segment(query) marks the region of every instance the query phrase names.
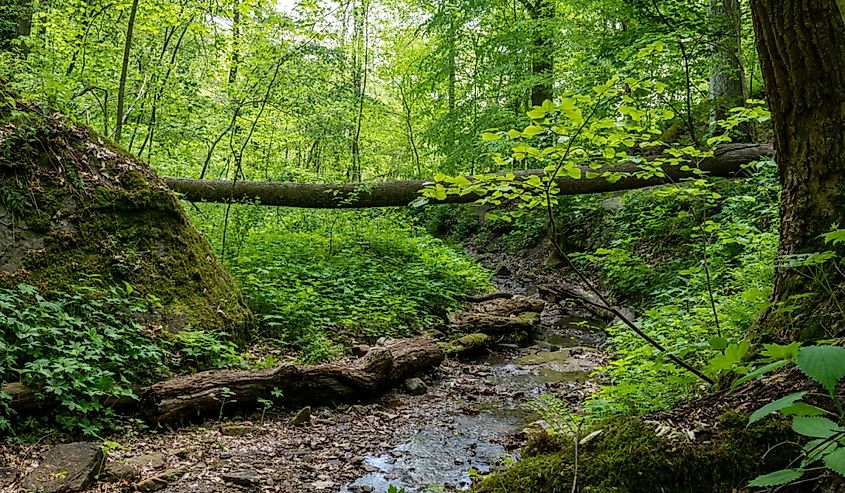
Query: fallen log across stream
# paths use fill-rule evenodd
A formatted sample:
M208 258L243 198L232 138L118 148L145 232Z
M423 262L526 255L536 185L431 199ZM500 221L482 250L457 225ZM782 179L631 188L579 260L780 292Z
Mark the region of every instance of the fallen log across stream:
M419 337L388 342L386 345L373 347L365 356L351 362L322 364L313 366L286 364L277 367L254 371L214 370L171 379L137 390L140 400L124 399L107 403L117 410L139 412L152 422L166 423L212 414L231 408L243 408L256 402L259 398L270 399L274 390L280 390L283 394L282 403L287 404L327 404L354 401L375 397L382 391L406 378L438 367L444 358L444 352L432 338ZM19 384L9 384L0 388L0 392L10 395L9 407L20 414L36 412L45 413L59 406L55 401L37 400L35 391Z
M173 191L181 194L184 200L195 202L227 203L232 202L256 203L261 205L309 208L347 208L398 207L407 206L420 197L420 191L425 185L434 183L430 180L416 180L342 184L312 184L281 182L261 182L164 178L165 183ZM641 178L633 175L639 168L633 164L625 164L601 171L614 171L631 174L612 183L604 178L586 179L576 179L566 176L556 179L561 195L601 193L663 185L694 176L693 172L677 166L663 167L664 177ZM773 146L768 144L727 144L716 149L714 156L703 160L698 167L712 177L735 178L746 176L743 171L743 165L774 155ZM441 200L430 199L430 204L471 203L482 197L474 193L462 195L449 195ZM544 169L514 171L515 179L526 180L533 176L543 176ZM582 176L588 171L596 171L583 167Z

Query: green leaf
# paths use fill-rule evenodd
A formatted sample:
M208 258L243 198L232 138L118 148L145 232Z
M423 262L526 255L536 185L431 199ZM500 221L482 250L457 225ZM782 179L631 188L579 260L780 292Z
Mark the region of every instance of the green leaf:
M494 141L502 139L502 135L498 133L490 132L483 132L482 135L482 140L487 141Z
M824 409L799 401L780 410L783 415L792 416L820 416L828 413Z
M756 411L749 417L749 425L754 423L767 416L784 408L793 404L807 394L807 391L802 391L791 394L767 404Z
M544 132L545 128L535 125L531 125L526 127L522 133L525 137L530 138L540 134Z
M833 393L836 385L841 378L845 375L845 348L836 346L828 346L820 345L801 348L798 353L797 363L800 370L808 377L816 381L831 393Z
M531 111L527 112L527 117L534 119L541 119L546 117L547 111L541 106L535 106Z
M793 431L804 436L816 438L830 438L843 429L837 423L827 418L816 416L796 416L793 420L792 427Z
M794 360L797 356L801 344L799 341L788 345L772 344L763 344L764 349L760 354L767 357L780 360L783 359L790 359Z
M567 167L566 169L567 175L571 178L576 179L580 179L581 177L581 171L579 168L575 167Z
M785 469L759 476L747 484L751 487L769 487L791 483L801 478L805 471L802 469L799 468L795 469Z
M838 448L838 449L824 456L823 461L826 467L831 470L842 476L845 476L845 448Z

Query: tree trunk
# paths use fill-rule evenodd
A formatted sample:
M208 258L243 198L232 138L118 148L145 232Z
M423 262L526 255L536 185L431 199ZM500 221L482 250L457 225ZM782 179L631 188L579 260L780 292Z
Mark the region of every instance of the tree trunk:
M763 77L771 109L782 191L780 209L781 223L779 256L830 250L820 237L834 226L845 227L845 20L836 0L798 0L790 2L775 0L751 0L752 12ZM838 304L845 296L845 280L829 262L825 267L794 269L780 268L776 274L772 298L773 306L761 319L761 328L778 340L807 340L840 332L845 322ZM801 305L799 310L776 310L787 305Z
M534 80L531 91L531 106L542 106L544 100L552 100L552 82L554 65L553 60L554 56L553 43L554 36L550 34L549 23L554 19L555 11L553 0L535 0L525 3L530 17L534 22L533 31L533 52L531 58L531 75Z
M306 184L302 183L226 181L167 178L163 179L173 191L180 193L185 200L221 203L257 201L263 205L310 208L357 208L407 206L419 197L419 192L431 180L418 180L366 183L338 184ZM666 167L666 178L654 177L646 179L629 176L612 183L602 178L592 179L574 179L565 176L557 179L561 194L566 195L608 192L660 185L691 176L690 172L682 171L677 167ZM742 165L773 155L772 147L768 145L734 144L720 147L713 158L705 159L699 167L711 176L731 178L742 176ZM440 202L432 199L431 203L470 203L481 197L474 194L450 195ZM527 170L513 173L517 178L526 179L531 176L544 174L544 170ZM615 170L633 172L639 170L634 164L614 167Z
M124 107L126 83L134 26L138 8L139 0L133 0L127 28L118 90L116 122L114 137L115 142L119 144L122 138L122 132L124 117Z
M742 64L741 39L741 10L739 0L710 0L708 13L712 30L713 44L712 50L713 54L711 73L709 85L711 99L713 103L713 117L717 120L724 119L727 115L727 110L733 107L741 106L746 98L746 89L744 68Z
M25 53L26 46L13 46L13 43L19 38L29 36L31 32L32 19L33 15L33 0L0 0L0 34L0 50L4 51L13 50L17 52Z

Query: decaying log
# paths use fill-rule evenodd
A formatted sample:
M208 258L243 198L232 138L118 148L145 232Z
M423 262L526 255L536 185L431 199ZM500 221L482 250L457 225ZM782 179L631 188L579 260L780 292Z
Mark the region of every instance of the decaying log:
M410 376L436 368L444 358L444 351L430 338L420 337L389 342L384 346L374 347L363 357L346 364L334 363L309 366L285 364L278 367L255 371L215 370L170 379L139 390L140 402L133 399L123 399L111 402L111 407L123 411L140 411L152 422L168 422L217 412L221 409L240 407L255 402L260 398L270 398L275 389L282 390L284 404L325 404L359 400L373 397L390 386ZM0 391L11 396L9 407L19 414L43 413L59 407L57 402L37 400L36 393L17 382L0 387Z
M221 203L238 202L258 203L262 205L309 208L360 208L406 206L418 199L421 188L433 182L429 180L417 180L343 184L311 184L280 182L237 182L218 180L196 180L176 178L163 178L167 186L188 201ZM561 195L600 193L662 185L693 176L692 172L675 167L664 167L665 177L640 178L630 175L612 183L603 178L589 179L575 179L567 176L556 179ZM710 176L729 178L744 177L742 165L774 155L773 147L769 145L745 144L728 144L718 148L712 158L704 159L699 168ZM481 197L475 194L449 195L441 200L430 200L430 204L461 203L472 203ZM543 176L545 170L527 170L513 172L517 179L527 179L533 176ZM636 165L619 165L610 170L634 174L638 169ZM583 167L582 176L588 171L596 171Z
M260 398L270 398L273 389L282 390L285 403L335 403L372 397L392 384L408 376L437 367L443 361L444 353L431 338L414 338L397 341L382 347L375 347L366 355L349 365L329 364L310 366L285 365L261 371L211 371L164 381L145 389L142 398L143 406L152 413L154 421L166 422L207 413L220 409L225 393L230 395L226 400L238 405L254 402Z
M470 303L482 303L493 300L498 299L510 299L514 297L513 293L501 292L495 292L482 295L470 296L459 296L456 298L458 301Z
M468 312L464 312L450 320L449 329L451 331L462 333L481 333L489 335L496 335L515 334L523 332L530 333L534 331L539 324L540 320L540 314L536 312L526 312L516 316L503 316L485 313Z

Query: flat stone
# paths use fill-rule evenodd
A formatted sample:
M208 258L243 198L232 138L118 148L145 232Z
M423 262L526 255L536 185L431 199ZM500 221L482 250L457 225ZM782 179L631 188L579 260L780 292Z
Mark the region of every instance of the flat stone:
M221 427L221 434L228 436L244 436L249 434L256 430L256 427L252 425L240 424L228 424Z
M404 387L406 391L410 394L415 395L420 395L425 394L428 390L428 386L422 379L418 378L409 378L404 381Z
M319 480L321 481L316 481L311 483L311 486L315 488L316 489L326 489L330 488L334 486L334 482L330 480Z
M179 477L185 472L185 468L172 468L174 469L169 469L153 477L141 481L135 485L136 490L145 493L155 492L165 488L171 482Z
M245 487L256 486L262 482L262 478L258 473L251 471L240 471L238 472L232 472L224 473L220 476L224 481L241 486L247 486Z
M306 406L299 411L291 420L291 424L297 426L303 426L309 423L311 419L311 406Z
M140 471L137 467L122 461L110 461L106 466L103 476L106 480L113 481L132 481L136 479L140 476Z
M132 466L143 469L143 468L158 469L165 466L164 454L159 452L152 452L154 453L144 454L126 459L126 463Z
M75 442L55 446L48 452L39 466L25 477L21 485L21 491L27 492L50 493L73 493L85 490L92 484L102 468L105 461L105 456L101 444L89 442Z

